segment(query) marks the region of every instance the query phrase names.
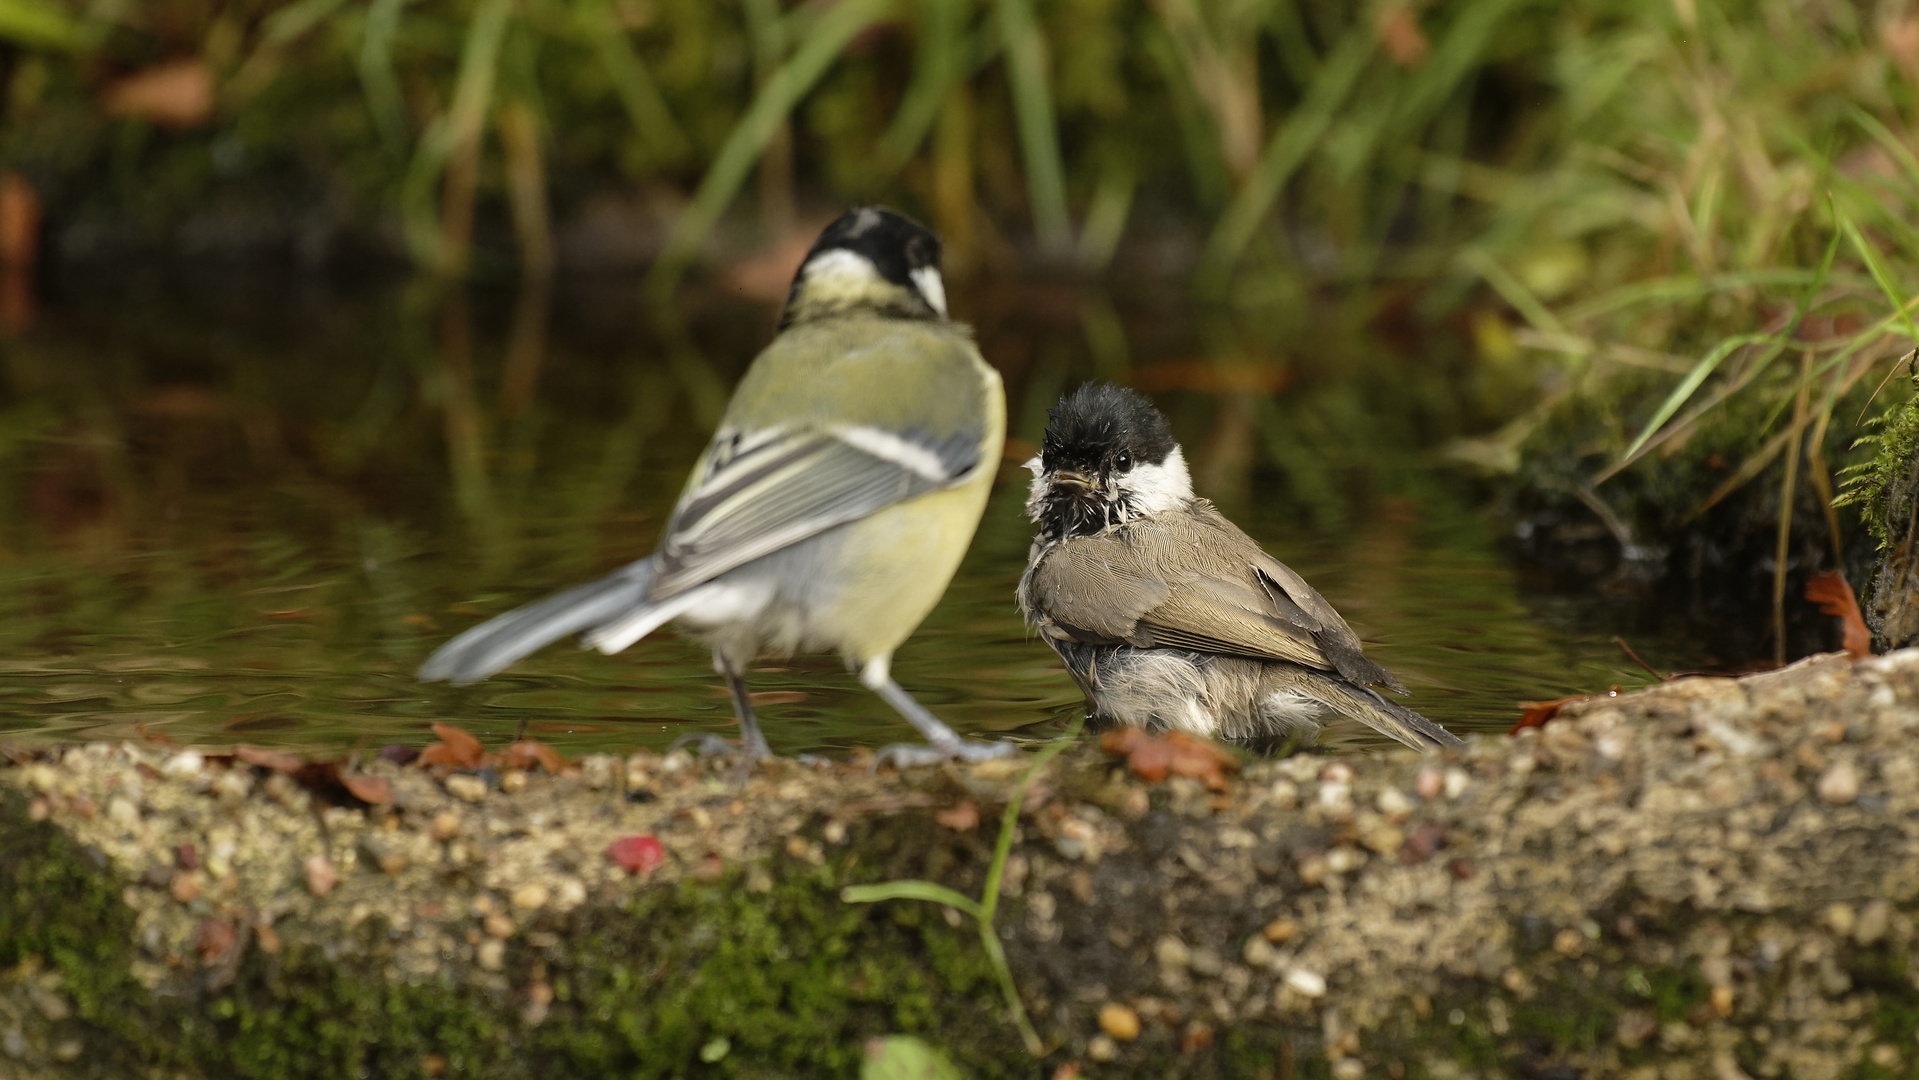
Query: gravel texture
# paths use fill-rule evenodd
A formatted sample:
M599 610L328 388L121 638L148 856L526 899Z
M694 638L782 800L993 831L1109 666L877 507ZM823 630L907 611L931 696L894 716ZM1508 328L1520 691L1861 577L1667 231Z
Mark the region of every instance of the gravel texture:
M859 761L825 767L778 761L752 771L684 755L583 758L560 771L405 767L377 758L317 776L246 763L221 749L122 744L14 749L0 775L0 1076L343 1076L852 1075L865 1037L902 1030L944 1047L970 1076L1139 1075L1711 1078L1909 1076L1919 1056L1919 994L1911 972L1919 874L1919 650L1855 662L1836 654L1747 679L1693 678L1567 705L1545 726L1444 754L1293 758L1150 783L1090 740L1049 764L1026 795L997 923L1023 999L1050 1051L1043 1062L1023 1053L967 915L920 900L844 904L841 885L920 877L978 896L1019 761L875 773ZM608 847L633 836L658 840L626 849L654 868L629 873Z

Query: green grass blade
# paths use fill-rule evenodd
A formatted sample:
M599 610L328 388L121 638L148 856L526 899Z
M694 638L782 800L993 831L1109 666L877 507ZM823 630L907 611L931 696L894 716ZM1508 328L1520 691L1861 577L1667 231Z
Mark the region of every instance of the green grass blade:
M331 16L346 0L299 0L274 12L261 22L262 44L271 47L283 46L296 39ZM4 5L5 0L0 0L0 5Z
M952 889L932 882L908 879L865 885L845 886L839 896L844 903L870 903L895 899L910 899L926 901L950 906L978 919L982 918L982 910L978 902Z
M769 78L745 114L735 126L708 169L687 209L680 215L660 257L648 275L646 288L656 296L669 295L739 189L773 133L857 35L892 15L893 0L846 0L823 12L786 63Z
M1567 333L1567 328L1523 283L1482 248L1472 248L1461 255L1461 262L1477 273L1536 329L1544 333L1562 335Z
M1685 403L1727 356L1737 349L1753 344L1772 340L1773 335L1760 333L1739 335L1723 340L1704 356L1663 402L1621 458L1631 459L1647 442Z
M1919 342L1919 327L1915 326L1909 307L1909 301L1902 300L1875 250L1866 240L1851 218L1835 205L1833 211L1840 226L1866 265L1870 274L1893 308L1902 320L1909 338Z
M1738 288L1799 285L1812 280L1817 271L1800 268L1775 268L1721 274L1704 277L1685 276L1652 278L1629 283L1562 309L1563 321L1575 324L1647 303L1680 302Z
M653 153L666 162L680 162L692 152L692 145L676 120L643 61L633 46L607 0L584 0L578 9L581 31L591 42L599 62L609 78L636 131Z
M997 0L997 14L1007 60L1007 76L1013 98L1016 124L1026 167L1026 179L1035 227L1042 248L1057 258L1070 252L1072 239L1065 189L1064 172L1048 81L1047 44L1030 0Z
M1102 170L1083 222L1077 255L1082 267L1096 272L1105 270L1110 263L1122 238L1138 182L1137 171L1130 161L1109 164Z
M44 48L65 49L77 47L82 43L81 27L59 5L48 0L0 0L0 40L10 41L28 48Z
M1004 871L1017 828L1018 817L1027 789L1043 768L1052 758L1075 743L1084 723L1084 716L1079 716L1061 737L1050 742L1035 755L1032 764L1010 792L1007 806L1002 816L1001 828L981 899L982 920L990 923L996 910Z
M1900 166L1905 174L1908 186L1905 192L1910 203L1912 194L1919 191L1919 160L1905 142L1893 133L1879 120L1857 104L1853 104L1849 110L1854 121L1872 137Z
M910 82L877 149L875 169L878 179L890 178L914 155L932 127L952 86L963 76L967 37L964 32L971 5L970 0L921 0L918 53Z
M1656 432L1697 388L1710 372L1707 361L1714 367L1735 348L1758 341L1771 341L1768 350L1743 374L1741 385L1750 381L1782 351L1812 309L1819 291L1824 287L1836 257L1840 230L1835 228L1816 271L1811 276L1788 325L1777 334L1747 335L1724 342L1705 358L1674 391L1628 450L1618 460L1595 477L1593 482L1597 484L1614 475L1632 463ZM1822 373L1852 354L1863 342L1857 339L1837 357L1827 361L1815 370ZM1761 429L1769 427L1778 414L1776 410ZM1839 213L1835 202L1831 207L1836 219Z
M452 101L445 116L435 123L420 140L403 182L401 196L402 224L413 258L425 265L438 264L443 240L433 189L454 149L469 140L479 138L488 113L499 66L500 56L514 0L479 0L464 38Z
M371 117L382 141L389 151L397 155L404 149L408 139L407 112L392 57L393 41L397 34L401 11L407 0L372 0L367 12L358 64L358 74Z
M1209 239L1202 263L1201 279L1217 290L1274 206L1286 184L1330 126L1333 118L1352 92L1375 49L1375 37L1368 23L1351 28L1319 67L1300 104L1276 127L1253 171L1222 214Z
M1013 1021L1029 1053L1036 1058L1044 1055L1044 1045L1032 1025L1019 995L998 936L989 920L981 920L979 924L980 939L1000 982Z

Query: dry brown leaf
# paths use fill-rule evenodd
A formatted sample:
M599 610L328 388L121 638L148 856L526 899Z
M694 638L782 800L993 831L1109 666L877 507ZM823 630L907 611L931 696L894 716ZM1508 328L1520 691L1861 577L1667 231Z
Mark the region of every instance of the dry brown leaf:
M1417 16L1412 7L1394 2L1381 9L1376 19L1375 27L1381 44L1393 61L1405 69L1419 66L1429 53L1431 46L1419 26Z
M211 964L221 957L237 943L237 935L233 926L223 920L205 919L198 925L195 935L195 945L201 955L203 964Z
M1843 628L1842 647L1855 658L1871 656L1871 635L1864 621L1854 592L1841 571L1834 570L1817 575L1808 580L1804 592L1805 599L1818 604L1822 613L1840 618Z
M1220 791L1226 787L1225 772L1238 769L1238 761L1216 744L1181 732L1170 732L1163 738L1156 738L1137 728L1130 727L1107 732L1101 738L1102 748L1113 754L1125 756L1134 773L1150 783L1162 782L1169 773L1202 781L1209 790Z
M426 747L418 760L423 766L444 765L460 769L475 769L481 766L485 756L483 747L479 740L451 724L435 722L430 726L441 741Z
M554 775L560 774L570 763L552 747L534 740L522 740L510 744L499 756L502 764L508 767L530 770L537 766Z
M40 200L30 182L18 172L7 170L0 173L0 266L18 270L30 269L36 261L42 212Z
M239 760L253 765L267 768L275 772L290 774L299 772L303 764L298 758L288 753L240 744L234 748L233 756Z
M340 775L340 782L354 797L365 803L376 805L384 805L393 802L393 797L390 784L385 778L360 775Z
M104 95L104 109L109 115L137 117L164 126L179 128L197 127L206 122L212 112L214 93L212 72L198 57L156 64L108 85Z
M935 813L935 820L944 827L963 832L976 828L980 820L979 807L971 800L966 800L951 808Z
M1521 702L1522 717L1508 732L1509 736L1515 734L1524 729L1541 727L1555 716L1563 705L1583 699L1583 694L1545 701L1529 702Z

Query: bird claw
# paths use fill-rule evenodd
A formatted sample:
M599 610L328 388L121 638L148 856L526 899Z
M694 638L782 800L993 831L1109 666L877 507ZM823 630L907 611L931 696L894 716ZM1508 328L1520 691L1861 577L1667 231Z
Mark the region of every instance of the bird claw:
M887 763L899 768L939 764L949 760L976 762L1015 756L1021 752L1016 744L1006 741L981 742L969 740L959 740L950 744L891 744L878 750L873 759L873 768Z
M749 762L772 757L770 753L755 754L752 750L710 732L681 735L668 746L668 753L687 744L693 744L700 757L705 758L744 755Z

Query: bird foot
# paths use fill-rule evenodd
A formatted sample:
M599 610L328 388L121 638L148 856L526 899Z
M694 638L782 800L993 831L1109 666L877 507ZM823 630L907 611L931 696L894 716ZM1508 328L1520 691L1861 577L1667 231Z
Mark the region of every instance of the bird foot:
M874 769L885 763L900 768L939 764L949 760L973 762L1016 756L1021 752L1016 744L1006 741L982 742L967 740L957 740L952 743L927 745L919 744L890 744L877 751L872 762Z
M695 734L685 734L675 739L669 746L668 753L684 745L693 744L701 758L743 755L749 762L768 759L774 756L768 749L760 748L757 753L751 746L742 746L713 733L706 732Z

